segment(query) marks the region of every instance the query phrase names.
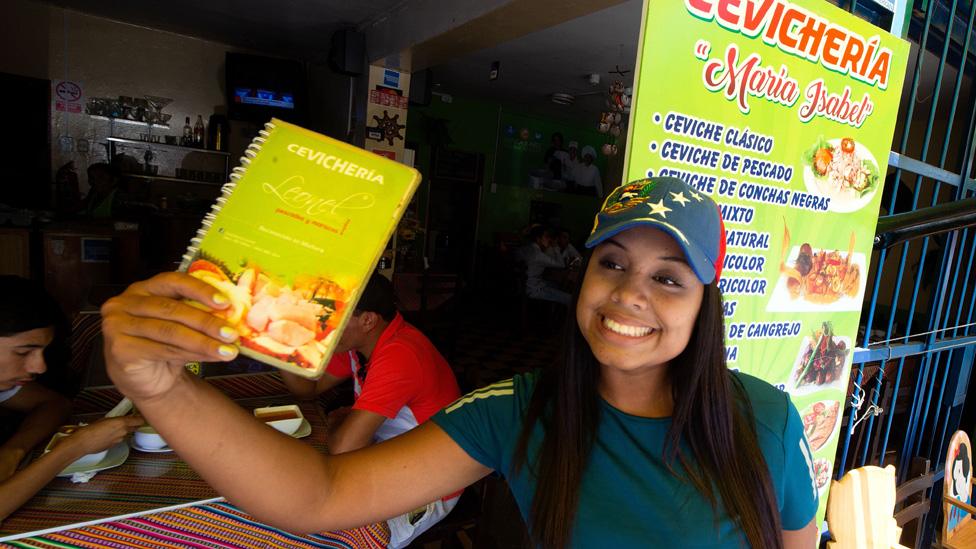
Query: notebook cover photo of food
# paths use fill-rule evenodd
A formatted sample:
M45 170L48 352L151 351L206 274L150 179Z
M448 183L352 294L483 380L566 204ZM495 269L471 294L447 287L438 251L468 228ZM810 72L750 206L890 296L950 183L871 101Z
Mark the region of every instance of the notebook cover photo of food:
M225 311L214 311L239 331L241 353L306 378L320 377L364 286L421 178L414 168L273 118L253 141L216 202L184 257L179 269L210 284L226 294L232 303Z

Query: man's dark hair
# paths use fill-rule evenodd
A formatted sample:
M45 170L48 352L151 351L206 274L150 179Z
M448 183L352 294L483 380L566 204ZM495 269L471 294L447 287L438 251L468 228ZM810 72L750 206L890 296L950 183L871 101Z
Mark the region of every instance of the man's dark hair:
M356 307L355 314L360 314L363 312L372 312L377 314L385 320L389 321L393 319L397 313L396 300L392 284L386 277L378 273L374 272L370 278L360 298Z
M67 321L57 302L49 295L39 283L13 275L0 275L0 298L2 302L0 306L0 337L8 337L24 332L40 328L53 327L59 332L68 327Z

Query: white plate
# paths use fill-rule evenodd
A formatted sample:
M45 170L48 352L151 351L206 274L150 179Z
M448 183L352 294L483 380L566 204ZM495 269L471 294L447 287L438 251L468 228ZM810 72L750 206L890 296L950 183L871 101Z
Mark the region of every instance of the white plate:
M859 252L853 252L852 264L858 267L860 274L858 293L854 296L842 296L832 303L820 304L811 302L802 297L792 298L787 287L787 276L783 273L779 273L776 284L766 308L767 312L860 312L866 286L867 271L864 254ZM800 246L793 246L786 262L787 266L794 266L800 250ZM812 248L813 253L818 253L824 249ZM840 250L842 254L846 254L846 250ZM834 248L826 251L836 251ZM778 263L774 268L778 270Z
M69 467L80 467L89 466L99 462L106 457L108 449L105 450L85 455L74 461ZM44 450L45 454L49 452L55 447L59 440L72 436L61 432L55 432Z
M132 448L138 451L148 453L167 453L175 451L171 447L167 446L160 448L153 449L141 447L142 446L137 445L133 439L130 439L129 444Z
M860 158L874 164L880 175L872 190L865 195L861 196L851 189L839 189L833 188L829 185L826 177L820 178L815 175L810 166L806 166L803 171L804 181L808 191L823 196L831 198L829 211L846 213L856 211L870 203L877 191L883 184L883 174L873 154L863 145L855 140L855 153ZM841 138L827 140L827 143L833 147L839 146Z
M295 432L290 435L295 438L303 438L309 436L312 432L312 428L310 424L307 419L303 418L301 424Z
M100 471L116 467L124 463L128 457L129 453L129 446L123 441L110 448L103 459L93 464L87 465L78 465L72 464L57 474L58 477L68 477L76 473L84 473Z

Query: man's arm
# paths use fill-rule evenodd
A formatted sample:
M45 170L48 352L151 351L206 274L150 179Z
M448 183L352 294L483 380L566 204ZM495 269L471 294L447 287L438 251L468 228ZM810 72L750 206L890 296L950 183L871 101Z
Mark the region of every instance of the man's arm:
M337 377L326 372L319 379L315 380L304 378L288 372L282 371L280 373L283 383L290 392L300 400L312 400L323 393L343 382L346 378Z
M327 446L330 454L335 455L353 451L370 445L377 430L387 418L379 414L367 410L353 409L345 418L332 432L327 442Z
M66 421L70 412L70 402L63 396L34 382L26 385L12 397L2 403L2 407L26 415L17 431L0 447L0 481L9 478L26 455L33 448L46 439Z

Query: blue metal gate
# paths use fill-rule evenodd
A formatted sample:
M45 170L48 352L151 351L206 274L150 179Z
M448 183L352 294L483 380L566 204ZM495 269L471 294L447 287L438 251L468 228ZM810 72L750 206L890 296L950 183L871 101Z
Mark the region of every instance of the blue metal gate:
M914 459L928 460L933 469L941 470L946 446L953 432L961 427L972 435L976 420L962 419L976 350L976 276L973 269L976 252L976 227L962 222L954 230L908 240L889 247L880 240L872 257L869 291L862 312L860 346L854 351L847 412L844 418L835 469L837 479L850 469L868 464L894 464L903 482ZM880 5L886 2L840 0L838 4L883 28L888 28L913 42L885 189L879 228L903 212L927 212L935 219L952 204L972 208L962 201L976 195L973 164L976 132L976 0L916 0L912 6L900 0L889 11ZM934 504L927 521L929 535L940 521L939 506ZM932 501L941 502L941 482L937 482Z

